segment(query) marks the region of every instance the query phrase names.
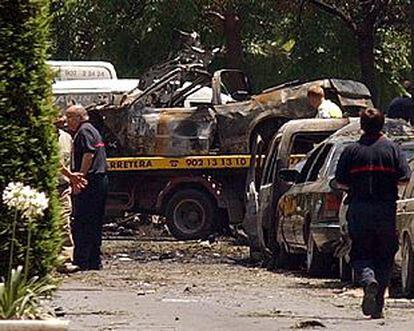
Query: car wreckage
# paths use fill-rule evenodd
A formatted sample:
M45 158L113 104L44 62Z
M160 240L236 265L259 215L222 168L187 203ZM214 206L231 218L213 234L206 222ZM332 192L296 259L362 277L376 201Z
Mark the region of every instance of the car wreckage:
M204 238L212 232L228 229L228 225L242 224L245 208L244 188L250 159L249 151L259 135L267 146L274 134L286 122L292 119L315 117L316 113L307 103L307 91L310 85L319 83L324 89L327 97L340 105L344 113L355 116L361 108L372 106L369 90L361 83L349 80L323 79L305 83L291 82L274 87L254 95L249 80L243 72L233 69L225 69L210 73L207 69L211 59L211 54L202 50L198 44L188 46L175 57L160 65L156 66L140 77L138 86L117 101L87 106L91 120L102 134L107 148L110 182L108 200L106 208L108 217L138 212L165 216L167 225L172 235L179 239L195 239Z
M309 106L307 100L307 90L312 84L317 84L324 88L327 98L339 104L344 113L351 116L357 114L361 108L372 106L370 92L364 84L355 81L329 78L304 83L290 82L265 90L258 94L254 95L248 78L242 71L230 69L219 70L211 74L207 69L210 57L198 48L190 47L176 58L153 68L141 77L138 87L125 95L120 104L93 105L88 107L92 120L102 132L107 143L109 156L176 156L218 154L244 154L249 152L249 148L256 135L260 133L265 140L269 140L281 125L291 119L315 117L316 111ZM188 103L188 97L207 89L211 92L211 98Z

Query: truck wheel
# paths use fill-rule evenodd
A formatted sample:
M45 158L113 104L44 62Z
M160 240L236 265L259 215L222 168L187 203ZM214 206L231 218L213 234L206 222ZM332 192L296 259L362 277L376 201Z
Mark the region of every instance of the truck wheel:
M306 265L307 273L312 276L323 276L326 272L326 266L325 255L318 250L315 242L311 232L308 238L306 258Z
M411 298L414 294L414 251L413 253L411 242L409 238L405 237L403 242L402 249L402 259L401 272L402 292L404 296Z
M176 192L169 200L166 206L166 223L170 232L175 238L180 240L203 239L207 237L211 233L215 220L215 208L213 203L207 194L195 189L184 189L184 190Z

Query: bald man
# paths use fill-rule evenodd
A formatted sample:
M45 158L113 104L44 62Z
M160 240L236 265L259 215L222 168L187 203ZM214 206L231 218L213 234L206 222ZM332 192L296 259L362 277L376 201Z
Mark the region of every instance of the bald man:
M98 270L102 268L101 257L102 226L103 222L107 192L108 180L106 173L107 168L106 159L106 153L102 137L95 127L89 121L89 117L87 111L80 105L75 105L68 108L66 112L67 123L69 129L73 134L72 171L82 173L87 181L86 186L80 190L74 190L74 209L72 229L74 244L73 264L77 265L83 270Z

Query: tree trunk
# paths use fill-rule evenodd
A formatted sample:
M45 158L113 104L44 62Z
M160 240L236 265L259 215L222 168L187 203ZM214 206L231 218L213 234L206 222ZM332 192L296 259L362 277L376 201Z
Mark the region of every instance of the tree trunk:
M411 62L410 60L411 66L411 78L413 81L414 77L414 0L411 0L410 5L410 25L411 43Z
M375 76L375 66L374 43L374 26L365 24L358 29L357 34L358 45L359 59L361 70L361 80L366 84L370 91L375 105L379 105L378 92L376 85Z
M243 54L241 38L241 22L239 16L234 12L226 12L224 15L224 32L226 40L226 56L227 64L229 68L238 69L242 69L243 58Z

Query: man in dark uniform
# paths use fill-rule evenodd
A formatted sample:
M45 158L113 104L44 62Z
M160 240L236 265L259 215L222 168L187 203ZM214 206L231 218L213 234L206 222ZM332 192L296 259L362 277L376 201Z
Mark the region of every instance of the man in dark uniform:
M414 100L413 96L414 90L414 83L405 80L403 84L408 93L402 96L399 96L393 99L389 105L387 115L390 118L400 118L405 120L414 126Z
M364 296L362 304L362 310L364 314L373 318L383 318L384 293L390 281L394 257L398 249L398 240L396 232L396 201L398 197L398 184L407 182L410 177L410 169L400 148L381 133L384 122L384 114L376 109L370 108L362 111L360 117L361 128L364 132L359 141L346 147L341 156L336 169L336 180L341 187L348 188L349 209L347 216L349 234L352 241L350 256L352 266L364 289Z
M82 173L87 181L86 187L79 192L74 191L74 208L72 230L74 246L73 264L77 265L84 270L97 270L101 269L101 251L102 229L107 191L108 181L106 173L107 168L105 147L101 136L88 120L89 118L86 110L81 105L75 105L68 108L66 114L68 126L74 135L73 146L72 169L73 171Z

